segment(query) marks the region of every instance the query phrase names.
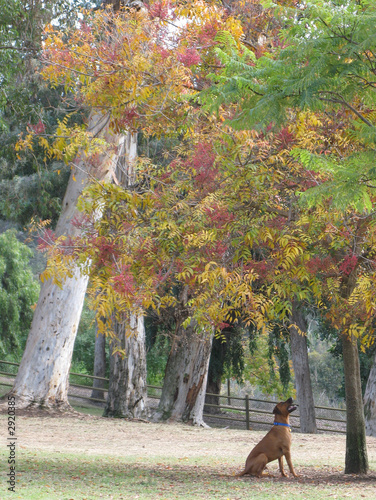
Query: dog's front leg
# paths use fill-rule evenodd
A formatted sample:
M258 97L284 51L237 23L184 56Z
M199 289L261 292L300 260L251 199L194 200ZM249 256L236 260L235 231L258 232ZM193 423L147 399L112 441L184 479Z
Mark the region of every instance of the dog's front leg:
M283 460L283 456L279 458L278 457L279 467L280 471L282 476L285 477L287 477L286 473L284 471Z
M286 460L289 467L290 472L291 472L294 477L298 477L298 476L295 472L291 459L291 455L290 452L286 452L285 455Z

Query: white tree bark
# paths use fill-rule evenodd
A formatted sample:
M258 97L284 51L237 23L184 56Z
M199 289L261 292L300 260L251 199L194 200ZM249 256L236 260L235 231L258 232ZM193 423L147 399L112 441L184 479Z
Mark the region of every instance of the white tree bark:
M366 435L376 437L376 353L375 355L371 369L367 383L364 396L364 408L366 431Z
M75 339L80 318L85 294L88 282L87 276L81 275L80 270L76 269L72 278L68 278L61 289L50 279L42 283L39 299L37 304L23 357L11 392L16 398L18 408L33 405L40 407L52 407L56 408L69 407L67 395L69 382L69 372ZM78 234L79 229L70 223L79 212L76 208L77 201L83 190L94 179L103 180L113 167L116 156L104 154L97 166L89 165L85 158L77 158L68 185L62 206L62 210L56 229L56 235L74 236ZM116 146L119 136L112 135L108 130L109 116L100 114L92 113L89 122L89 129L94 136L105 137L109 144Z

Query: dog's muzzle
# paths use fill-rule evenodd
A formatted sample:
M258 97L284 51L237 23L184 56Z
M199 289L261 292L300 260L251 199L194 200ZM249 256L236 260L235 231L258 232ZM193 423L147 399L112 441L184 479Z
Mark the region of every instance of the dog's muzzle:
M297 408L297 406L293 405L293 400L294 399L290 398L285 402L289 404L288 408L287 409L288 413L290 413L296 410Z

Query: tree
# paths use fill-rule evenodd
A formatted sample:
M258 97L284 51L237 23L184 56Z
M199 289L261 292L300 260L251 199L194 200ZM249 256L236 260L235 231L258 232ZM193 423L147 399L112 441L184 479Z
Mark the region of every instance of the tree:
M177 328L176 336L173 340L169 357L167 363L161 397L157 411L152 417L156 420L176 420L204 426L203 413L207 381L207 377L213 334L209 332L197 333L197 327L193 321L186 327Z
M24 226L28 225L32 218L45 220L49 219L53 228L57 221L69 176L69 168L63 162L45 155L45 151L39 146L20 155L15 148L20 134L26 135L33 130L50 134L54 134L58 125L56 120L63 119L68 107L73 111L72 96L67 95L62 87L53 89L44 82L39 74L43 32L45 25L53 19L58 20L60 26L69 25L76 20L76 10L86 2L75 2L74 8L71 2L64 0L46 1L28 1L10 0L1 2L0 39L0 217ZM79 112L71 118L72 122L82 121Z
M94 364L93 375L98 377L105 378L106 372L106 338L104 334L99 333L97 327L96 329L95 347L94 354ZM90 398L97 399L103 399L105 398L103 390L102 390L105 386L105 381L98 379L93 379L93 390Z
M242 343L242 337L244 333L243 329L238 326L229 325L214 337L212 347L209 365L205 404L220 406L220 395L223 378L226 376L228 380L234 376L238 382L242 382L244 370L244 351ZM218 408L210 406L205 406L204 411L208 413L217 413L221 411Z
M10 119L13 110L20 118L21 128L28 128L29 132L50 132L41 119L41 115L44 120L49 113L44 113L45 100L40 106L40 97L48 95L48 91L40 92L38 87L40 83L33 78L37 64L35 60L41 47L41 38L44 24L55 16L72 11L64 2L14 2L6 3L4 8L5 16L0 20L6 25L6 29L1 31L3 45L0 51L2 57L7 62L2 68L1 86L2 90L2 131L6 138L2 143L6 154L2 155L3 165L7 168L6 159L11 164L11 175L4 171L6 180L2 184L3 194L6 200L14 173L31 176L31 182L27 182L28 186L25 190L18 190L20 182L14 182L18 196L22 199L30 186L40 188L43 183L35 173L39 166L38 161L43 155L31 154L26 162L26 169L21 160L17 165L16 155L12 154L10 145L14 142L14 128L20 125ZM50 346L43 336L47 330L39 329L36 318L49 322L51 310L50 304L51 296L55 291L52 286L46 291L47 285L43 285L39 303L36 308L32 325L33 332L30 336L13 391L19 399L20 406L32 403L41 404L66 403L67 373L69 369L71 350L73 343L61 336L57 338L60 332L52 331ZM2 205L3 215L22 222L29 222L31 215L56 216L59 195L53 200L43 186L42 195L30 212L31 203L27 209L15 207L13 203ZM63 354L57 350L56 356L63 364L62 370L58 362L55 368L51 362L51 354L61 338L65 350ZM72 310L74 331L78 322L75 312L80 312L80 304L75 304L67 310ZM63 306L55 323L47 327L53 330L66 314ZM48 177L41 172L44 182L58 176L58 170ZM38 316L41 304L45 304L45 314ZM67 204L64 215L70 210L68 194L66 200ZM41 161L47 168L49 162L45 159ZM25 120L30 120L30 115L33 122L26 125ZM65 223L60 219L60 231ZM62 382L56 380L61 375ZM64 354L68 352L68 361ZM33 121L38 116L39 122ZM34 373L31 377L29 369ZM4 32L7 39L3 40ZM12 207L12 212L7 211ZM69 331L72 325L68 325Z
M220 409L217 407L221 405L220 395L224 370L224 358L228 341L216 335L213 340L208 370L208 374L205 401L204 412L213 414L220 413ZM214 405L216 406L209 406Z
M347 427L346 473L364 473L368 468L364 434L364 427L356 338L371 328L372 299L368 291L360 301L361 290L368 290L374 278L372 254L373 238L373 186L374 136L375 128L370 110L375 98L372 82L374 76L372 27L375 19L375 7L367 2L313 2L306 8L299 11L298 21L293 20L284 34L284 47L275 51L275 58L268 55L248 65L239 57L227 54L221 59L226 65L224 84L213 94L219 98L214 105L219 106L224 99L230 101L235 98L241 105L233 125L244 126L271 127L287 123L296 109L324 110L327 116L342 117L341 131L330 145L324 141L317 143L315 154L300 150L294 155L303 165L317 187L305 190L302 199L306 201L308 210L301 219L306 231L314 228L310 221L312 213L320 220L315 229L330 223L335 233L326 225L325 235L327 242L320 238L322 253L316 257L321 264L321 281L310 284L315 296L324 296L316 287L324 283L331 303L329 314L343 339L346 392L346 399L352 420ZM365 333L362 341L367 344L373 339ZM330 210L330 217L326 216L322 210Z
M295 389L292 380L288 347L288 334L287 329L280 324L276 324L270 328L267 335L258 332L250 331L249 349L246 353L245 362L244 379L260 390L266 395L275 395L275 397L282 398L287 394L291 397L295 398Z
M333 406L339 406L344 400L344 383L343 362L340 351L341 345L337 332L331 328L327 329L325 324L319 321L319 318L311 316L309 336L309 361L314 397L317 405L323 397L324 399L324 405L328 403Z
M128 314L126 310L119 309L114 315L112 338L110 342L110 377L106 408L103 416L122 418L141 418L147 416L146 401L147 397L146 376L146 341L143 315ZM131 191L136 181L135 166L137 155L137 133L128 133L122 137L120 147L123 151L120 155L121 160L117 164L115 171L115 177L123 188Z
M188 105L179 97L192 87L190 66L196 66L200 58L194 49L186 47L189 37L184 38L177 53L164 45L163 41L165 12L150 9L150 13L132 13L132 23L127 15L112 16L110 12L99 13L91 19L89 27L72 33L71 39L74 50L67 59L67 51L62 49L61 39L53 33L47 42L50 64L44 74L54 82L76 87L77 75L81 75L81 94L88 105L99 107L111 105L111 125L116 132L142 126L145 134L160 133L165 125L176 134L182 132L181 118L186 120ZM97 193L90 191L82 202L83 209L91 216L100 208L106 214L97 226L99 233L91 233L88 254L93 251L90 257L81 257L81 263L90 258L97 273L93 280L93 288L101 290L95 299L99 315L110 319L112 312L127 308L139 313L150 305L150 297L141 295L143 302L140 308L140 299L128 298L127 293L132 287L132 279L129 273L126 252L120 254L115 246L119 244L124 248L125 239L120 233L120 239L115 243L106 244L113 233L112 229L122 223L126 232L126 221L130 219L131 226L136 210L147 220L148 193L140 180L133 192L127 193L115 186L102 188L97 184ZM205 27L206 15L215 25L215 33L219 30L216 18L217 9L208 9L201 1L196 8L197 26ZM99 53L98 66L93 73L92 58L87 55L87 47L99 43L96 53ZM145 240L138 234L129 247L134 248L138 241L145 246ZM197 30L190 25L189 32L196 43ZM226 23L236 33L237 25L227 18ZM103 35L103 26L109 26L108 43ZM116 271L121 270L112 282L109 278L114 270L114 262ZM210 61L210 54L206 47L203 56ZM114 309L110 304L113 297L117 298ZM161 96L165 107L159 107ZM124 113L124 98L128 104ZM106 321L106 328L111 326L111 321ZM206 356L202 364L207 369ZM161 120L156 121L154 116L161 116ZM120 210L125 215L123 220L120 216ZM134 58L132 49L139 56ZM150 283L150 276L143 285ZM108 289L115 283L114 290ZM168 260L172 256L168 250ZM153 269L157 268L154 262ZM138 203L142 204L136 209Z
M366 429L366 434L372 436L376 436L376 394L375 396L376 388L376 355L375 355L372 366L367 383L366 388L364 395L364 409Z
M147 416L146 399L147 394L146 379L146 366L145 333L143 318L142 316L137 317L133 314L129 319L123 312L122 317L122 323L115 320L114 325L114 332L116 336L110 341L110 375L109 388L106 406L104 412L104 416L120 418L143 418Z
M67 396L69 381L69 372L75 338L88 282L87 276L83 275L78 267L72 271L62 287L60 282L56 278L45 279L42 284L38 302L34 313L33 320L22 360L11 392L17 399L19 407L34 405L44 407L69 408ZM90 164L82 152L82 157L77 159L68 186L63 202L63 208L56 229L56 237L63 237L69 246L69 238L73 238L80 230L74 223L74 218L78 216L76 205L83 188L90 182L92 178L101 179L111 171L113 158L109 157L100 158L98 164ZM89 130L95 137L108 131L108 117L101 115L92 114ZM109 135L108 142L114 137Z
M300 423L301 432L308 433L317 433L315 410L308 358L307 341L306 332L307 334L307 324L302 312L295 302L292 309L290 335L291 352L295 376L295 383L299 405Z
M89 189L80 203L90 222L84 227L85 240L75 240L74 257L84 265L89 259L92 263L94 289L99 290L94 301L101 316L110 318L114 311L124 307L138 313L150 307L158 308L176 304L175 287L187 287L189 298L185 321L179 323L183 330L205 327L223 329L233 307L245 312L246 319L262 329L267 310L271 321L291 311L291 297L307 298L309 286L302 290L301 282L308 279L308 272L299 260L307 246L302 236L298 218L290 216L296 197L284 177L296 179L296 163L285 161L286 146L290 142L289 131L284 131L272 141L265 140L265 132L236 132L220 122L234 115L235 106L222 109L219 120L197 111L197 104L190 105L181 95L194 96L196 91L208 85L205 70L212 66L219 68L216 54L225 60L224 49L235 51L238 47L239 25L221 12L225 26L236 38L219 31L219 9L197 1L191 5L177 6L174 14L184 16L190 14L193 20L174 41L173 50L162 42L169 11L153 4L148 12L135 13L130 24L125 16L112 17L109 13L95 15L70 35L73 50L66 48L60 35L52 33L46 44L50 64L44 73L52 81L80 92L81 98L90 106L111 108L111 125L117 133L142 126L144 134L184 134L182 144L175 152L176 156L165 169L140 160L139 180L131 194L118 186L96 185ZM255 55L245 51L240 67L248 66L247 57L254 63ZM60 271L67 272L67 260L62 253ZM198 40L205 40L204 50L198 51ZM99 210L105 216L98 222L95 217ZM85 137L76 131L76 144ZM108 36L103 36L103 26L109 26ZM282 170L268 168L277 164ZM160 107L161 96L165 107Z
M2 312L0 320L0 349L3 356L7 356L11 355L12 359L18 361L25 343L24 333L30 326L33 312L32 309L38 299L39 284L33 276L31 269L29 265L29 261L33 254L31 250L25 245L17 240L16 233L14 230L9 230L4 233L0 234L0 308Z
M23 358L11 393L16 396L19 407L31 405L50 407L65 408L69 406L67 398L69 369L72 356L73 347L88 281L88 277L77 267L72 268L62 288L58 277L50 279L48 265ZM56 229L56 236L66 242L75 237L82 230L74 220L78 215L76 208L78 199L83 189L94 179L99 181L112 172L117 161L115 149L120 136L109 132L110 113L92 110L87 131L83 136L81 127L75 128L77 143L72 142L67 146L63 137L58 138L50 149L46 138L40 137L39 144L46 150L46 154L63 158L62 149L66 148L64 157L67 162L80 150L76 158L63 202L63 207ZM31 133L20 143L32 151L33 133ZM65 135L67 119L60 123L57 134ZM97 139L98 134L107 138L101 142ZM41 130L33 130L31 132L40 134ZM102 148L98 148L98 143L102 144ZM41 332L47 336L42 338ZM103 147L105 142L107 149ZM70 314L65 313L69 310Z

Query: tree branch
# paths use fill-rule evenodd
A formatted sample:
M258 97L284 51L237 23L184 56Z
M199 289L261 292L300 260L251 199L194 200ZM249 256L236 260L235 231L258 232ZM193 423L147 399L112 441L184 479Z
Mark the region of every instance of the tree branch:
M334 102L332 103L342 104L348 108L360 119L368 126L370 127L374 127L374 125L368 120L357 110L340 95L334 92L328 91L320 91L318 92L319 96L322 94L331 94L335 96L337 96L337 98L331 98L319 97L319 100L323 101Z

